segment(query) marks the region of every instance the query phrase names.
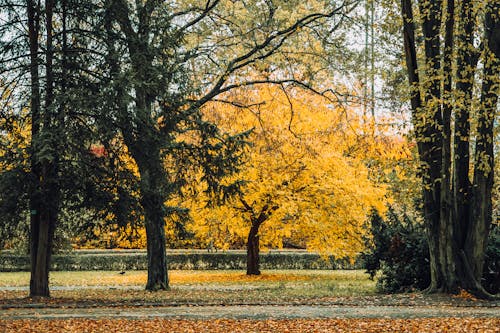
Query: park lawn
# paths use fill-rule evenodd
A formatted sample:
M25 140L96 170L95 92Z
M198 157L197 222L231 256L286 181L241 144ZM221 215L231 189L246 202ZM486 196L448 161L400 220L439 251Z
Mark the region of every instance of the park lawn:
M301 302L329 297L368 296L376 293L375 282L368 279L367 275L360 270L269 270L258 276L248 276L240 271L183 271L169 271L171 290L152 293L144 290L146 279L146 271L128 271L124 273L105 271L81 271L51 272L51 295L56 299L70 299L78 302L85 301L129 303L138 302L157 302L167 304L175 303L212 304L266 303ZM29 283L29 272L2 272L0 276L0 289L7 287L27 287ZM2 290L0 294L0 298L7 300L25 297L28 290Z
M267 270L258 276L249 276L238 270L170 270L169 275L171 286L180 285L207 284L215 283L226 285L239 285L247 283L280 283L313 282L326 283L333 282L350 285L356 284L356 286L371 289L374 285L373 281L369 280L368 275L362 270ZM52 271L50 275L50 286L80 286L84 287L93 286L141 286L146 283L147 271L128 271L124 272L110 271ZM30 272L0 272L0 287L15 286L29 286Z

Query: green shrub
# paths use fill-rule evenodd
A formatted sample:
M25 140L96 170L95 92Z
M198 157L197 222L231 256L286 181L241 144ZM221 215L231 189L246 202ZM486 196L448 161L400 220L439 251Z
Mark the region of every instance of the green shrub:
M146 252L142 250L81 250L58 253L52 256L51 270L57 271L86 270L147 270L147 263ZM246 251L210 252L203 250L167 250L167 256L168 268L175 270L220 270L235 269L242 270L246 268ZM351 264L348 260L335 260L332 256L327 260L318 254L301 251L271 251L267 253L261 253L261 266L262 270L271 269L321 269L325 270L336 269L359 269L359 267ZM30 271L29 256L9 252L0 253L0 271Z
M377 287L381 292L397 292L413 290L422 290L430 285L430 276L429 253L424 229L422 225L413 221L405 214L398 216L393 210L389 209L385 220L375 211L371 211L369 219L372 238L365 239L367 250L362 254L361 258L367 271L372 279L378 275ZM485 257L483 276L481 283L487 291L494 294L499 292L500 286L500 227L494 224L489 235L488 245Z
M385 292L396 292L407 291L416 289L421 290L427 287L430 282L430 272L428 247L422 226L410 220L406 214L399 216L390 208L385 221L374 209L370 214L369 220L372 237L365 239L366 250L361 257L367 271L372 279L380 272L377 283L378 290Z

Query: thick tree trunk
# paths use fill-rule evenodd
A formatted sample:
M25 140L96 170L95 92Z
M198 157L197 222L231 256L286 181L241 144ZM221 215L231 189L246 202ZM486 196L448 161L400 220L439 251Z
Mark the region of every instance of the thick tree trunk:
M441 64L440 39L441 23L441 11L442 1L423 1L419 3L421 13L427 13L422 18L422 31L424 35L425 67L425 80L411 83L422 90L423 98L413 110L413 120L421 165L420 170L423 184L424 216L430 256L431 280L430 291L441 287L444 279L441 259L446 255L440 245L446 230L442 229L441 212L442 175L443 167L443 134L441 130L443 125L442 110L440 103L441 95L441 78L440 74ZM403 16L412 19L411 6L411 1L403 0ZM414 26L405 25L405 29L413 29L404 34L414 34ZM414 44L410 46L416 55L416 48ZM418 72L418 67L413 67L412 72ZM414 66L418 66L415 60Z
M46 230L40 230L43 229L48 229L40 225L40 219L34 222L32 217L31 243L30 250L31 264L30 287L30 297L34 297L38 296L45 297L49 297L50 295L48 280L48 270L47 263L49 262L49 258L47 258L46 253L48 234ZM36 230L36 234L32 233Z
M401 0L401 5L403 20L403 34L406 65L410 87L412 92L411 97L411 105L413 122L415 125L415 131L417 139L417 146L422 165L427 165L426 156L433 145L418 139L426 136L426 129L421 121L421 113L423 108L421 94L421 84L419 76L419 69L417 59L415 36L415 27L412 4L411 0ZM430 164L426 169L421 170L423 185L424 215L426 226L426 233L429 245L430 259L431 283L430 289L435 290L440 283L440 269L437 261L439 250L437 237L439 233L439 208L436 199L434 184L430 181L430 176L425 176L429 171Z
M247 275L261 275L260 268L260 261L259 254L260 248L259 241L259 237L258 233L260 224L254 221L253 220L252 225L249 233L247 241Z
M30 297L40 296L43 297L50 297L49 286L49 273L51 258L54 231L55 227L56 214L53 209L44 209L44 211L38 220L37 218L38 225L36 229L38 234L32 234L31 270L30 287Z
M479 283L481 275L489 224L491 220L491 190L493 179L493 123L498 91L492 91L495 83L483 81L482 96L483 107L478 118L478 136L476 140L476 158L473 190L469 178L469 168L470 112L474 74L478 58L474 56L472 38L474 23L471 1L462 1L460 9L460 35L457 54L457 95L451 96L452 86L451 71L454 23L454 0L447 1L444 43L444 58L440 58L441 1L419 1L424 38L426 71L427 79L424 83L419 81L411 0L402 0L404 42L409 81L414 93L411 101L415 131L422 168L424 211L424 216L430 252L431 280L429 291L453 293L464 289L482 297L489 297ZM500 38L500 27L496 32L496 37L489 36L487 32L496 30L486 28L486 41L495 41L490 49L497 49ZM489 69L485 66L485 76L498 81L498 62ZM451 150L451 116L453 109L451 101L455 101L455 139ZM490 13L499 13L500 1L495 1L494 9L490 9ZM489 15L488 19L499 21L497 15ZM440 89L443 89L444 102L441 102ZM420 98L420 90L424 93L424 102ZM439 76L441 65L445 76Z
M169 290L169 285L166 255L166 247L164 213L164 199L158 183L162 181L162 173L158 174L152 170L144 170L141 173L141 201L145 214L145 224L147 241L148 276L146 289L151 291L162 290Z
M460 289L465 289L480 297L487 298L491 297L482 287L480 283L483 270L484 257L491 219L491 191L493 184L493 123L495 115L498 93L493 87L498 80L498 57L486 56L484 71L484 77L481 95L481 109L478 113L478 124L476 142L474 176L474 184L471 188L469 177L469 145L470 127L469 111L463 109L464 105L468 108L471 104L473 84L473 74L476 62L472 54L473 46L470 37L472 28L469 24L473 19L469 2L463 2L461 18L466 21L463 28L466 36L462 37L461 48L465 48L459 56L459 72L457 87L460 98L455 121L455 167L453 193L454 203L453 213L455 217L450 221L442 221L442 227L451 230L443 235L439 246L446 255L439 258L443 273L443 280L440 291L449 292L456 292ZM486 33L485 44L489 44L493 39L497 45L500 34L497 17L497 38L492 38L489 34L495 29L485 29ZM490 7L490 13L498 13L499 4L493 11ZM486 24L490 22L487 15Z
M41 106L40 79L38 68L39 64L39 38L41 17L41 7L32 1L27 1L31 71L31 108L32 126L31 169L30 204L30 253L31 263L30 296L36 296L49 297L49 272L54 232L58 215L60 191L58 180L57 164L58 162L56 144L54 139L41 142L42 132L54 131L53 121L54 115L52 109L54 96L53 89L54 85L53 68L52 21L54 1L47 1L45 5L46 40L45 51L45 102L43 114ZM50 158L45 157L40 161L39 149L45 149L53 154Z
M465 0L460 3L459 10L460 23L459 26L457 54L457 74L455 100L455 127L454 150L454 173L453 186L455 225L456 236L458 243L463 243L469 221L471 190L471 184L469 179L470 167L469 168L470 160L469 146L470 136L470 111L472 100L472 91L474 82L475 64L473 60L473 31L474 27L473 14L473 5L471 0Z
M460 18L459 41L457 55L457 82L455 99L455 136L453 152L454 156L454 171L451 192L449 188L442 188L441 198L451 198L452 207L442 202L440 234L439 241L440 255L437 261L437 269L441 270L442 281L436 290L451 293L457 292L461 289L467 290L481 297L489 297L480 284L481 275L489 224L491 220L491 189L493 179L492 175L481 173L481 166L486 164L488 169L493 170L492 161L487 158L478 163L478 158L486 156L493 156L492 146L488 151L487 145L493 142L492 121L485 114L490 114L495 109L490 105L484 115L479 112L478 125L478 136L476 140L476 159L474 183L472 188L469 178L470 168L469 144L470 138L470 110L472 103L472 93L475 73L478 57L474 55L474 48L472 38L474 27L474 19L471 1L463 1L460 7ZM483 86L482 99L484 103L485 93L488 89ZM443 185L447 180L447 175L443 169ZM442 132L447 133L448 128L445 123ZM449 71L449 66L445 63L444 72ZM449 149L444 141L443 151ZM448 87L445 79L444 89ZM491 177L490 183L485 179Z
M426 227L426 236L428 241L430 261L431 283L428 289L429 292L433 292L441 288L444 279L443 274L443 264L441 260L442 249L440 246L441 232L440 228L441 224L439 213L440 209L440 202L434 199L435 195L440 195L440 194L424 189L424 216Z
M159 149L154 149L150 144L149 148L143 149L151 154L139 155L135 154L135 159L139 167L141 181L140 179L141 202L145 215L145 223L147 243L148 276L146 289L152 291L169 289L169 284L167 267L165 229L164 213L165 209L164 204L165 199L162 190L162 185L165 181L163 167L162 163L160 159ZM149 143L143 142L144 146Z
M137 116L141 119L138 123L140 136L136 136L131 133L126 133L124 137L127 145L131 150L132 155L138 166L140 177L140 200L144 211L147 242L148 278L146 289L152 291L169 289L166 253L165 222L165 208L164 204L166 200L165 185L167 181L160 150L159 134L152 121L151 114L152 100L145 91L137 86L136 91L136 107Z
M454 31L454 17L455 7L454 0L448 0L445 15L446 20L445 27L445 35L443 57L443 103L442 110L443 126L442 131L443 135L442 152L441 183L440 203L441 207L439 216L440 220L439 248L440 260L434 260L434 264L437 266L436 261L442 263L433 269L441 271L439 276L443 276L442 280L439 285L447 285L446 280L448 262L453 256L453 246L448 246L453 239L453 222L455 218L454 213L452 187L452 172L453 172L451 160L451 116L453 109L453 102L452 89L453 85L452 74ZM438 289L438 282L431 288Z
M476 280L480 281L483 271L484 258L492 216L492 204L491 197L494 180L494 123L498 101L500 78L500 19L498 15L500 11L500 0L490 4L485 19L485 49L483 76L483 80L481 92L481 106L479 110L476 141L473 187L473 199L469 224L465 241L464 254L468 260L472 274Z
M165 209L164 203L166 199L164 191L166 181L158 143L154 138L154 133L148 133L155 128L151 128L148 130L143 130L144 136L138 138L128 134L124 135L125 140L127 145L131 150L132 155L138 166L140 177L140 197L141 204L144 210L147 242L148 277L146 289L152 291L169 289L166 253L165 223L164 219Z

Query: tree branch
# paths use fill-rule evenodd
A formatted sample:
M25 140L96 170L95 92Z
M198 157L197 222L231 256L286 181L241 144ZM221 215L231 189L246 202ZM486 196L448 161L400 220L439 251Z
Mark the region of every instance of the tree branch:
M221 0L214 0L212 3L212 0L208 0L206 3L205 7L199 16L188 22L177 30L174 36L177 38L181 37L184 32L185 31L199 22L205 18L217 5L220 1Z
M286 28L272 33L263 41L259 43L245 53L237 57L230 61L223 72L216 81L213 87L192 106L195 108L199 107L216 96L222 93L241 86L246 86L259 83L269 83L269 81L254 81L246 83L236 84L223 87L231 74L244 67L256 61L265 59L274 54L276 50L280 48L287 39L301 28L309 24L322 18L329 18L342 12L350 3L345 2L341 5L328 13L316 13L310 14L298 20L294 23ZM269 50L261 55L257 55L275 42L277 43Z
M411 104L413 115L422 105L420 91L419 89L420 81L418 73L418 67L416 51L415 34L415 30L412 6L411 0L401 0L403 23L403 29L404 47L407 71L412 94L411 95Z

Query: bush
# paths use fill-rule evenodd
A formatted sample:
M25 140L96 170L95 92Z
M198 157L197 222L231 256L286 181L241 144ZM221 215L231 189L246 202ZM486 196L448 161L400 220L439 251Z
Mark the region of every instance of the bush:
M422 225L413 221L405 214L398 216L393 210L389 208L385 221L374 209L370 214L369 220L372 237L365 239L366 250L361 256L364 266L372 279L378 275L377 285L379 290L385 292L398 292L414 290L422 290L430 285L430 276L429 253L424 229ZM483 275L481 283L487 291L494 294L500 291L500 227L494 224L489 235L488 246L486 251Z
M413 222L405 213L400 217L390 207L386 216L386 222L375 209L370 213L369 220L372 237L365 239L366 251L360 256L372 280L380 272L377 284L379 290L385 292L398 292L414 290L421 290L427 287L430 282L429 254L423 226Z
M81 250L57 254L52 257L51 270L60 271L85 270L147 270L147 263L146 252L142 250ZM235 269L244 270L246 266L246 251L210 252L204 250L167 250L167 256L168 268L174 270L188 269L201 270L209 269L218 270ZM357 267L344 260L336 260L332 257L327 259L317 254L300 251L270 251L266 253L261 253L261 269L352 269ZM29 271L30 267L29 256L8 252L0 254L0 271Z

